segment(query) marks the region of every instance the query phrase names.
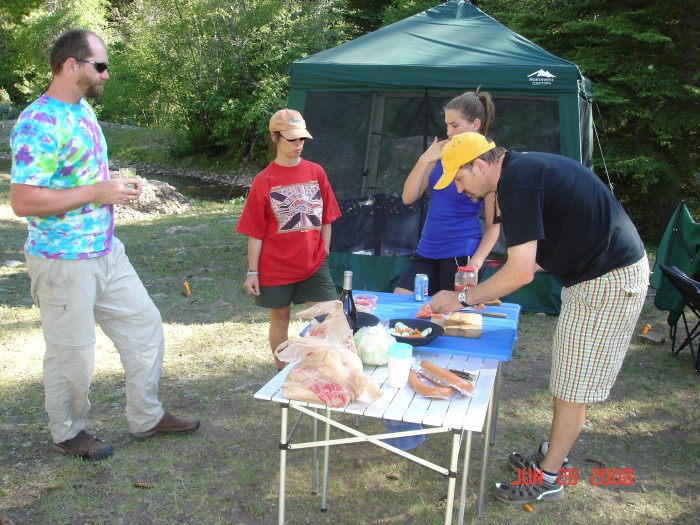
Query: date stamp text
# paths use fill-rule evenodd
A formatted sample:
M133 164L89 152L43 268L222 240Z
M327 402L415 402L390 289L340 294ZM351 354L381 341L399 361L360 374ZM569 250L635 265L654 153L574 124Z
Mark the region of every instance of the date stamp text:
M634 482L634 473L632 468L611 468L613 469L607 468L592 468L588 480L589 484L593 486L631 486ZM541 485L543 481L542 473L534 469L518 469L517 474L517 479L511 481L511 485ZM581 481L580 472L576 468L562 469L558 471L557 483L559 486L576 485Z

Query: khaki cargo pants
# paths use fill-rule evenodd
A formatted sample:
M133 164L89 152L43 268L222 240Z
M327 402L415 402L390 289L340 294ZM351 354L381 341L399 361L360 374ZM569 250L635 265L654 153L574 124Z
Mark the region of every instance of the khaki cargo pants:
M158 398L158 385L161 374L164 348L164 339L161 316L126 256L123 244L115 237L113 248L109 254L95 258L78 260L48 259L25 254L31 283L32 297L40 309L43 334L46 345L44 360L45 407L49 417L51 434L54 442L59 443L74 437L86 427L90 404L88 397L95 362L96 322L114 344L119 354L126 378L126 414L130 432L148 431L159 422L164 413Z

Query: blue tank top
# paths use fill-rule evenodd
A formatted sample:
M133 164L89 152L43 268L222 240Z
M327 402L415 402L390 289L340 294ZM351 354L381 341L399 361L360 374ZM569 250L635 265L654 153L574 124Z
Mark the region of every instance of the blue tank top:
M420 256L427 258L436 259L464 256L471 256L477 249L482 237L481 225L477 216L482 203L473 203L470 198L457 192L454 181L441 191L432 189L443 172L441 161L438 161L429 175L430 199L427 215L416 252Z

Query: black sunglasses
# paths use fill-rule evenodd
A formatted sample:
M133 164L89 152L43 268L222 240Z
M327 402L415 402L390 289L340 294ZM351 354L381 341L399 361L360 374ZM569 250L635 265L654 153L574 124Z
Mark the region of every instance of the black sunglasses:
M309 137L301 137L294 139L290 139L285 137L279 132L278 132L280 136L289 142L296 142L297 140L301 140L299 141L304 142Z
M97 72L101 74L102 73L108 69L108 63L102 62L90 61L76 58L75 60L78 62L87 63L92 64Z

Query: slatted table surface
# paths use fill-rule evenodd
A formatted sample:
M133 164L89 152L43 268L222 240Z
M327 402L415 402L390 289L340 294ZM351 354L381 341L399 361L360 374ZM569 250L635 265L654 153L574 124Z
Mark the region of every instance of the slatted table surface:
M342 408L329 408L324 405L291 400L284 397L283 384L292 364L276 375L253 396L259 400L276 402L281 404L279 523L284 524L286 488L286 455L289 450L311 448L324 450L324 469L322 510L326 510L328 465L329 459L328 448L333 445L364 442L369 442L444 474L448 480L448 498L445 519L446 525L452 522L454 493L460 450L464 451L458 523L463 522L472 433L484 433L484 447L477 515L482 516L485 499L485 480L488 463L488 449L492 418L497 400L497 385L500 363L511 359L513 343L516 339L520 307L512 304L503 304L498 307L488 307L487 311L505 313L505 318L483 317L482 338L472 339L440 336L429 345L414 349L413 356L416 361L427 360L448 368L469 372L477 376L472 396L457 396L447 400L427 398L417 395L409 385L399 389L388 386L386 366L364 366L364 373L380 387L383 393L381 398L371 403L354 402ZM453 448L449 467L443 467L387 444L382 440L396 437L440 432L453 432ZM333 413L343 413L366 417L422 424L424 429L390 434L368 435L333 420ZM315 425L320 421L326 425L325 437L319 439L314 431L315 440L305 443L288 443L287 422L289 407L312 417ZM379 297L375 315L382 320L397 318L414 317L423 304L413 301L412 296L372 292ZM351 437L330 439L330 426L348 433Z

